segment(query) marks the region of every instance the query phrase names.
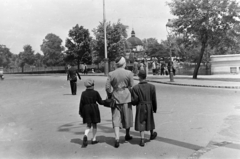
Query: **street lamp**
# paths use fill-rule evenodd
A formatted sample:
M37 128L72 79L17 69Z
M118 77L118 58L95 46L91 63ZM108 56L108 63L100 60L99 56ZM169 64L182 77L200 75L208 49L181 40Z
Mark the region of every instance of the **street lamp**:
M166 30L168 34L169 47L170 53L169 51L170 58L169 67L168 65L169 69L169 72L170 82L174 82L173 73L173 65L172 56L171 47L171 43L170 34L168 30L168 27L172 27L173 25L172 21L169 19L168 20L168 21L166 25Z
M104 44L105 48L104 46L105 50L104 48L105 52L105 61L104 59L105 65L105 71L104 71L106 76L107 74L108 76L108 63L107 50L107 46L106 31L106 23L105 8L105 0L103 0L103 16L104 30Z

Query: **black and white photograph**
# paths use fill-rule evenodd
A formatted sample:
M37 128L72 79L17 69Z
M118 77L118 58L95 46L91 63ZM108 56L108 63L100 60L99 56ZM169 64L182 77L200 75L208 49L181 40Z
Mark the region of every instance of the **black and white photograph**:
M6 159L240 159L240 0L0 0L0 159Z

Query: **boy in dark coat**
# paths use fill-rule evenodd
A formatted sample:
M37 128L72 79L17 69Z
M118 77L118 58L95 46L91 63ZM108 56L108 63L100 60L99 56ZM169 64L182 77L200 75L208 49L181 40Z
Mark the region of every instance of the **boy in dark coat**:
M136 107L135 127L136 132L137 131L141 131L140 132L141 137L140 146L144 146L145 145L144 136L144 131L150 131L151 137L150 135L150 140L156 139L157 133L153 131L155 128L155 126L153 112L156 113L157 109L156 91L154 85L150 84L146 81L146 73L144 70L140 70L138 75L140 82L132 88L132 104L137 106Z
M94 81L91 79L87 79L84 83L85 87L86 85L86 90L82 92L81 98L79 106L79 115L83 118L83 122L85 125L85 123L87 124L87 128L86 128L84 137L83 138L83 147L86 147L88 144L87 136L92 126L94 128L92 129L93 137L91 143L94 144L98 143L99 141L96 140L97 127L97 123L100 123L101 119L100 118L100 113L98 105L99 104L103 105L103 102L99 92L94 90Z

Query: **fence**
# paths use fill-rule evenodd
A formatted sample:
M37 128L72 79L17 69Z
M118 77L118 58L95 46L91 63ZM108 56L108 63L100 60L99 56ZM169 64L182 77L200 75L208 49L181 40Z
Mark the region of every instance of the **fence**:
M13 68L4 69L4 73L61 73L66 72L66 67L64 66L57 66L53 67L25 67L24 66L23 71L21 67Z

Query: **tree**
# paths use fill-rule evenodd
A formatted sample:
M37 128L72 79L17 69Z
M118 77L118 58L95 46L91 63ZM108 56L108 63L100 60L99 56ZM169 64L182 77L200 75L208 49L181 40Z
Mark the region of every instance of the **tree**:
M34 55L34 51L33 51L31 46L30 45L26 45L23 47L24 51L19 53L20 64L19 62L19 64L22 69L22 72L24 72L24 68L25 64L31 65L33 64L35 60Z
M66 54L65 59L65 61L77 61L78 69L79 71L79 66L81 62L83 62L89 64L89 62L91 58L91 52L90 45L91 39L89 31L82 26L79 27L78 23L76 26L72 28L69 32L69 38L66 39L66 41L65 45L67 49L65 53Z
M12 55L14 55L10 52L9 48L8 48L4 45L0 45L0 66L5 67L9 67L11 60Z
M117 21L119 22L111 24L110 22L106 23L107 24L106 29L107 45L107 49L109 61L113 61L119 56L125 56L126 43L127 31L128 26L125 25L120 22L120 20ZM93 29L93 32L96 38L96 45L94 45L94 49L97 53L100 59L104 59L105 58L104 41L104 27L103 23L99 22L101 23L96 27L98 28Z
M18 54L12 54L10 61L10 68L20 67L19 66L19 60L20 62Z
M185 36L189 43L196 42L194 43L200 44L200 48L201 47L197 63L193 74L193 78L196 79L198 74L199 67L207 47L220 49L222 45L227 48L231 48L236 44L235 37L240 36L236 29L239 29L240 17L240 8L238 4L235 0L180 0L172 0L169 4L172 14L178 18L173 19L173 23L172 27L174 32Z
M54 66L61 65L63 62L63 55L62 51L64 50L64 47L60 45L62 45L62 41L57 35L51 33L47 34L43 40L43 42L41 46L41 50L44 54L44 63L48 66Z
M143 39L142 41L146 52L148 56L153 57L155 57L159 59L160 58L165 57L169 57L169 52L167 50L167 46L164 46L161 42L161 44L156 40L158 39L153 38L149 38L147 39Z
M38 67L42 67L43 66L44 56L39 53L36 53L34 57L35 59L34 65Z

